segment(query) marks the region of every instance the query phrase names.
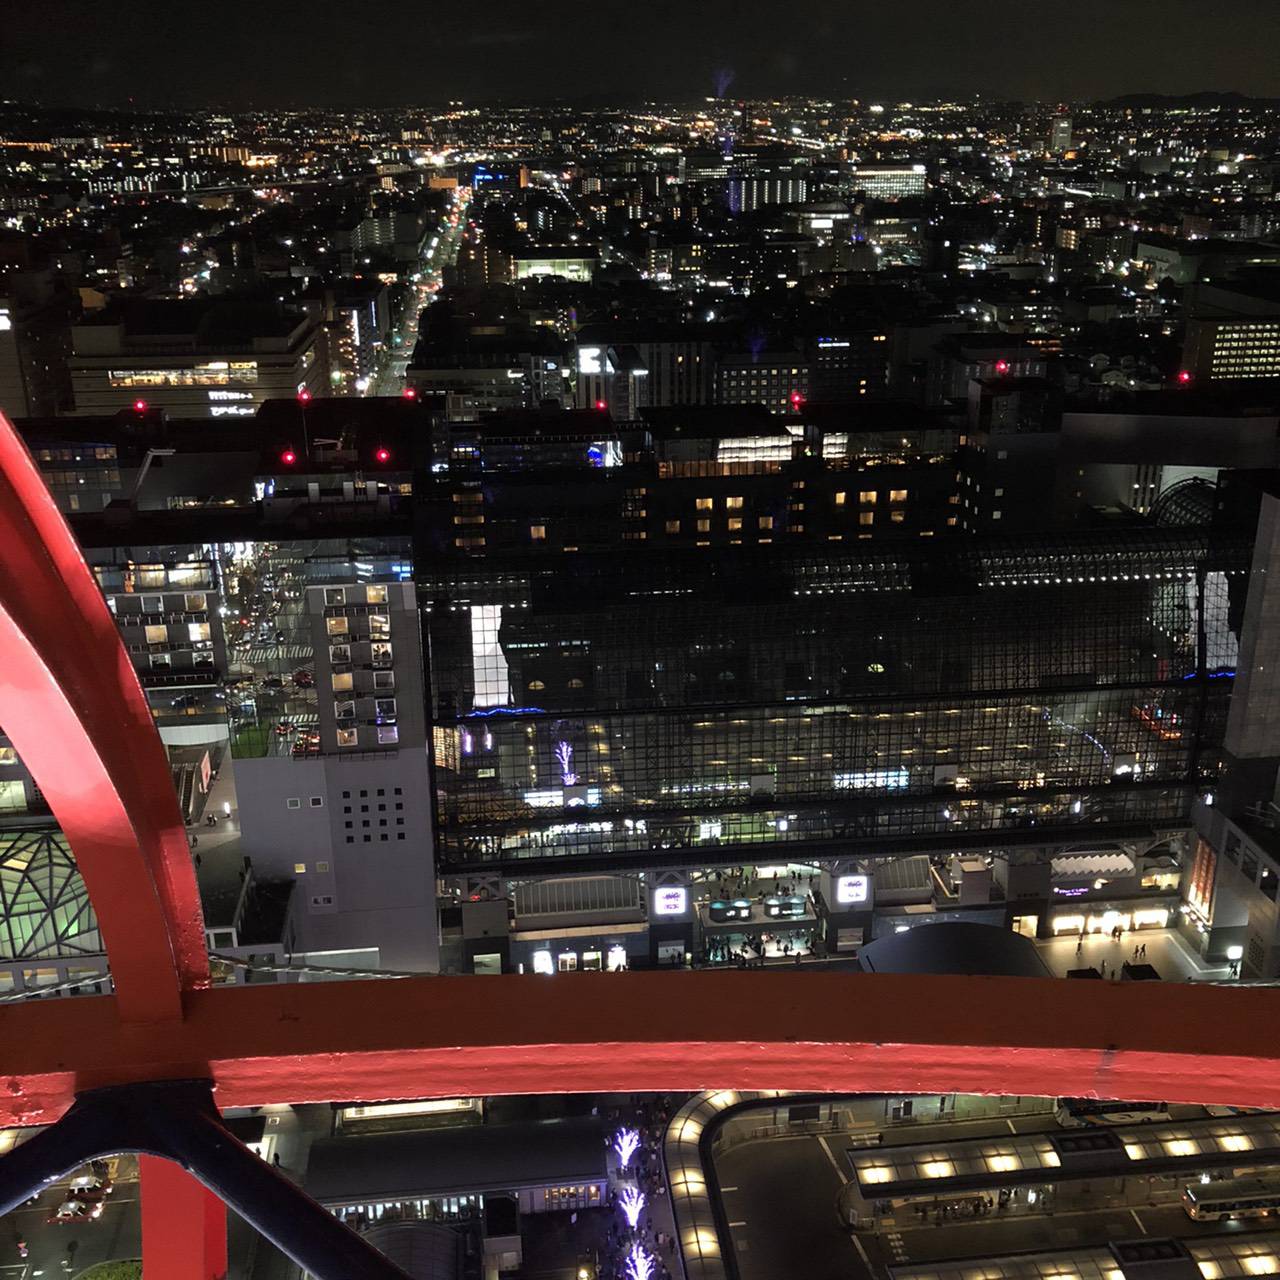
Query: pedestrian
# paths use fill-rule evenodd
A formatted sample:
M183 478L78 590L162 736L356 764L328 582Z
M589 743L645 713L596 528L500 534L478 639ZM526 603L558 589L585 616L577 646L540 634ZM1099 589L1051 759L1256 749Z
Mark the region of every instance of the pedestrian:
M1077 941L1076 952L1077 957L1082 954L1083 946L1083 940L1082 938Z
M194 865L198 870L202 864L202 855L197 851L194 855Z
M273 1153L273 1166L278 1169L281 1168L281 1160L279 1152L277 1151Z

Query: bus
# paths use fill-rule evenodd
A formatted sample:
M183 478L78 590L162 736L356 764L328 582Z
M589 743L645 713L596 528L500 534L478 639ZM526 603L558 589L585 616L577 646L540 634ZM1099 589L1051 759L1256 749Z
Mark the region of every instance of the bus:
M1280 1179L1245 1178L1215 1181L1187 1186L1181 1196L1182 1206L1188 1217L1196 1221L1216 1221L1226 1218L1264 1217L1280 1213Z
M1055 1109L1055 1119L1061 1127L1108 1126L1120 1126L1161 1122L1168 1122L1171 1118L1165 1102L1144 1103L1082 1098L1060 1098Z

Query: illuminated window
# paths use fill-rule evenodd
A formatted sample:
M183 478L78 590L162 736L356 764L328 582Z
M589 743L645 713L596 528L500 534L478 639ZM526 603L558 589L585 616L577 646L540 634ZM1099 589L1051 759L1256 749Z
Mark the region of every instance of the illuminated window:
M905 513L901 510L893 510L890 514L891 522L900 523L904 521L905 517Z
M527 688L531 691L536 692L540 692L545 690L546 686L544 681L535 679L528 682Z
M874 513L870 512L863 512L859 514L859 523L863 526L871 526L874 522Z
M772 530L774 523L774 518L771 516L760 516L758 519L758 528L762 530Z
M373 666L384 666L391 665L393 658L392 644L385 642L379 642L371 644L371 655Z
M730 496L725 499L726 508L730 510L740 510L743 506L743 496Z
M696 499L696 508L701 511L713 509L713 498L709 497L700 497Z
M727 528L731 531L741 530L743 523L742 519L739 517L730 517L727 522Z
M368 604L386 604L388 600L388 590L386 585L371 585L366 588L366 600Z
M377 740L379 745L398 744L398 727L394 725L381 725L377 727Z
M861 491L859 494L859 500L862 505L875 505L877 500L877 495L876 491Z
M530 527L530 537L531 541L543 541L546 537L546 530L545 525L539 524L532 524Z
M841 506L845 505L847 496L846 492L842 491L837 491L834 496L835 506Z
M681 522L678 520L669 520L665 522L665 532L669 534L679 534L681 527Z
M347 692L353 690L353 676L351 672L345 673L335 673L332 677L332 687L334 692Z
M326 619L326 628L327 634L331 636L344 635L348 633L349 629L348 619L344 616L332 617Z
M162 625L149 625L145 627L145 639L147 644L162 644L167 642L168 638L168 630L166 626Z
M206 610L206 597L204 593L192 593L184 595L184 610L188 612L201 612Z
M889 499L891 503L899 503L906 502L908 498L908 491L904 489L891 489L889 495Z
M697 531L701 533L704 532L709 532L711 527L711 521L708 519L699 519L697 522Z
M210 624L206 622L201 623L188 623L188 637L191 642L206 642L210 640Z
M388 638L391 624L389 615L383 614L370 614L368 618L371 639L384 640Z
M337 744L340 747L354 747L358 745L358 731L354 728L348 728L346 729L338 729L336 734Z

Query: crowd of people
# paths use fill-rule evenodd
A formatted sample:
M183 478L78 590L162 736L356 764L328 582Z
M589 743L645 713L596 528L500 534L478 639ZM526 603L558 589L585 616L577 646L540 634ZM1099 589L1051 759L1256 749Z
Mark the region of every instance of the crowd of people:
M633 1128L639 1135L639 1144L626 1169L616 1169L611 1178L607 1205L610 1217L597 1267L598 1280L631 1280L627 1267L633 1246L640 1245L652 1260L651 1280L670 1280L673 1275L679 1275L679 1265L675 1258L677 1245L671 1229L664 1224L672 1221L667 1206L667 1191L661 1146L670 1114L670 1101L664 1096L650 1099L635 1096L625 1105L613 1109L607 1114L610 1136L620 1127ZM620 1202L628 1188L639 1188L647 1202L634 1230L630 1227Z

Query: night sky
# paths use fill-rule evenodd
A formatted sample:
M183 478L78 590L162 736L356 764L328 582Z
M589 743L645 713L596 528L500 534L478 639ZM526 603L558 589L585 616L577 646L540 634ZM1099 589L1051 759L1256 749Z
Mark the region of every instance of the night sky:
M688 99L714 92L718 78L734 97L794 93L894 100L957 95L1073 100L1137 92L1178 93L1220 89L1280 98L1280 0L803 0L542 0L400 0L205 0L7 0L0 9L0 96L50 104L118 106L335 106L431 104L447 99L533 101L555 98Z

